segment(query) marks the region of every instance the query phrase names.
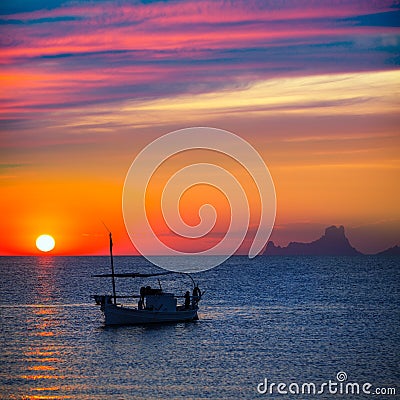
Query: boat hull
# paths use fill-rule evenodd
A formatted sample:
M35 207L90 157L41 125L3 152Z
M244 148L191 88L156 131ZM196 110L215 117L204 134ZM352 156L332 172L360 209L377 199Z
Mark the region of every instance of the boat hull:
M133 325L152 324L159 323L180 322L193 321L198 319L197 312L198 308L193 309L172 311L168 312L162 311L140 310L107 303L102 309L105 317L105 325Z

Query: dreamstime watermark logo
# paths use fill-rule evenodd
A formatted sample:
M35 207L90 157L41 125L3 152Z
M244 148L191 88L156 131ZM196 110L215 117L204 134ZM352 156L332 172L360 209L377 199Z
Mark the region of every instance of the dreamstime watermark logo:
M258 225L254 230L254 235L248 254L251 259L261 252L268 240L274 225L276 209L276 199L273 181L268 169L259 153L245 140L234 134L224 130L206 127L193 127L172 132L157 139L145 147L137 156L131 165L125 180L122 200L124 221L131 240L138 251L155 265L176 272L197 272L210 269L220 264L236 252L248 233L251 210L246 192L235 175L229 171L225 164L221 165L204 162L190 163L171 175L163 188L160 203L163 218L171 233L179 238L197 239L206 237L215 225L217 218L216 210L212 204L212 199L197 210L200 222L196 225L188 225L180 214L179 203L184 193L197 185L207 185L215 188L223 194L229 203L230 211L230 220L228 228L221 240L211 248L193 253L179 250L161 240L149 220L149 200L147 192L149 184L154 174L159 171L163 164L174 156L190 150L210 150L231 159L247 172L256 186L260 205ZM177 259L170 256L191 256Z
M352 381L348 381L347 373L343 371L339 371L336 375L336 380L330 380L321 383L309 382L298 383L294 382L288 383L281 382L277 383L273 382L269 382L265 377L263 382L260 382L257 386L257 392L262 395L267 394L271 395L273 394L286 395L290 394L297 395L324 395L322 394L339 395L396 395L396 387L377 387L368 382L361 383Z

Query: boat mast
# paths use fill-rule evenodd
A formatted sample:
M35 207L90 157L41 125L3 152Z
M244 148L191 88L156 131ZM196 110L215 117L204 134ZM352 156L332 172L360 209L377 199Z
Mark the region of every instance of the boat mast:
M112 249L113 245L112 238L112 234L113 233L109 232L110 251L111 270L112 272L112 284L113 292L114 304L116 304L116 296L115 279L115 274L113 260L113 256Z

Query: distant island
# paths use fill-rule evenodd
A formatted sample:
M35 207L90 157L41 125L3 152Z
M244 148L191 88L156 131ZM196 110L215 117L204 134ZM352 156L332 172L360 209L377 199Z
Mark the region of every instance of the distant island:
M345 234L344 227L342 226L331 226L325 229L325 234L320 238L310 243L290 242L287 247L276 246L271 240L268 244L264 252L264 255L278 255L283 256L304 255L351 256L360 255L364 254L353 248ZM395 246L377 254L378 255L400 255L400 246Z

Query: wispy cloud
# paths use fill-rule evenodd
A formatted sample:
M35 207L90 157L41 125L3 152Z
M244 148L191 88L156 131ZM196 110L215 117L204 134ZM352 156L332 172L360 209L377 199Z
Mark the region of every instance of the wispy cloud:
M93 3L81 2L27 2L25 10L21 3L6 2L2 9L0 30L1 34L2 119L30 117L32 112L41 113L99 104L110 104L121 101L165 98L175 94L193 94L204 93L251 84L256 81L279 77L389 69L398 66L399 28L394 22L399 10L393 1L366 2L360 0L349 2L334 1L317 3L297 0L292 2L278 1L240 1L233 4L221 1L124 2L118 3L103 1Z

